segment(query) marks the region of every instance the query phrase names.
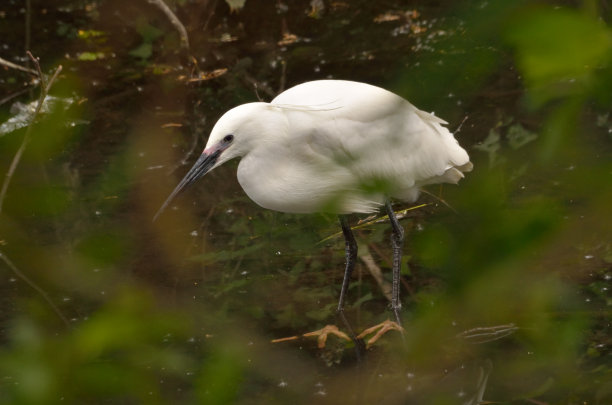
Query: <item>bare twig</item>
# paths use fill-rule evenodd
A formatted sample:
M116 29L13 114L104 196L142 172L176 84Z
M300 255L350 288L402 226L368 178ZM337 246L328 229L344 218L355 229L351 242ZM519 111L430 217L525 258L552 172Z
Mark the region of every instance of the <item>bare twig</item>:
M366 266L368 270L379 286L383 294L387 299L389 301L391 301L391 284L384 280L381 269L376 264L373 258L370 254L359 255L359 257L363 262Z
M0 193L0 214L2 211L3 203L10 183L13 175L19 162L26 147L29 142L30 137L26 134L10 165L5 177L5 180L2 186Z
M31 40L31 19L32 13L31 0L26 0L26 4L25 27L25 31L24 35L25 39L24 44L25 45L24 50L27 53L30 48ZM28 62L27 66L29 69L29 64Z
M13 63L2 58L0 58L0 65L3 65L13 69L19 70L33 75L38 76L38 72L35 70Z
M28 50L26 53L35 66L36 70L24 68L17 65L9 67L35 74L40 79L41 91L37 105L32 115L30 124L27 129L21 144L10 165L0 192L0 213L2 210L3 202L13 175L29 142L31 138L32 130L32 125L36 120L42 108L45 99L53 83L54 83L62 69L61 65L57 68L51 78L47 81L38 61ZM68 327L70 322L53 302L44 290L31 280L22 272L12 262L5 254L0 251L0 259L21 279L44 298L53 310Z
M193 154L197 147L199 138L199 133L200 135L202 129L198 128L192 132L191 130L192 136L192 143L189 150L185 153L182 159L170 170L168 174L172 174L179 168L189 163L190 158ZM198 127L202 126L205 122L205 118L202 123Z
M258 89L258 87L256 83L254 85L255 96L256 95L258 101L260 102L264 101L259 94Z
M0 100L0 105L1 105L13 99L14 98L19 96L31 90L29 89L31 88L27 87L23 89L7 96L1 99Z
M457 213L457 211L447 202L442 198L424 189L419 190L424 194L428 195L433 198L437 200L448 208L455 213Z
M68 326L71 326L68 320L59 309L53 302L44 290L31 280L13 264L11 260L0 250L0 258L13 272L17 276L33 289L40 294L62 321Z
M462 127L469 117L470 116L466 115L455 131L454 130L453 134L456 134L460 132L462 128Z
M493 367L493 362L488 358L479 369L479 374L478 381L476 386L477 390L471 398L463 402L464 405L478 405L488 403L492 403L487 401L483 401L484 393L487 386L488 379Z
M181 160L181 165L184 165L188 163L198 144L199 136L198 138L199 131L194 131L192 137L192 143L189 150L185 153L184 157Z
M245 72L242 77L242 80L246 83L251 85L255 87L256 91L260 90L267 95L274 98L277 94L271 87L264 83L256 79L252 76ZM258 94L258 98L261 102L261 100Z
M187 31L185 27L182 23L174 13L167 5L163 0L148 0L149 3L154 5L158 7L167 17L171 23L179 33L180 39L181 47L187 51L189 51L189 41Z
M40 67L38 60L28 51L27 54L37 68L37 74L39 77L41 84L41 91L38 102L21 144L12 161L6 174L4 182L0 191L0 214L2 211L2 207L10 183L14 173L31 138L33 124L39 115L45 99L52 85L57 78L62 69L61 65L58 66L51 78L47 81Z
M282 93L285 89L286 85L286 76L287 64L286 60L282 60L281 63L281 72L279 88L278 94Z
M215 13L217 2L219 0L214 0L212 4L209 9L210 10L207 17L205 22L202 27L201 31L205 33L211 20Z
M390 221L388 215L383 215L379 217L374 216L369 218L363 222L361 222L357 225L351 227L352 230L355 230L367 227L375 223L382 223ZM422 208L431 205L431 203L425 203L402 210L395 212L398 220L402 219L406 217L410 211ZM342 232L337 232L325 238L318 242L320 244L332 239L336 238L342 235Z
M478 344L497 340L507 336L513 333L519 329L515 324L510 323L505 325L499 325L488 327L476 327L462 332L456 335L457 338L461 338L471 343Z

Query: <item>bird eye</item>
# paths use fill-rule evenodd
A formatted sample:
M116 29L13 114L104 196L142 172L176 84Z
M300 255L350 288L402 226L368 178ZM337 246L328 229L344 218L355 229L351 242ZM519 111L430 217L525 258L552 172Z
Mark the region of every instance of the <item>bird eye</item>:
M226 135L223 139L223 141L226 143L231 143L233 141L234 137L234 135L230 134Z

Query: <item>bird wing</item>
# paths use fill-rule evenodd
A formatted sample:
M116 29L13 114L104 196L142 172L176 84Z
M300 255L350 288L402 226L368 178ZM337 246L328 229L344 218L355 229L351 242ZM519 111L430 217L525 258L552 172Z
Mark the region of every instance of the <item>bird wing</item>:
M301 84L282 93L270 103L270 107L279 111L286 117L289 130L283 140L275 145L279 149L273 160L266 160L265 173L279 173L266 179L265 189L292 201L276 208L272 197L268 202L264 193L263 172L258 185L263 190L256 190L260 205L273 209L288 211L287 207L292 206L292 212L312 212L314 208L335 201L338 206L333 208L338 212L373 212L390 196L405 200L415 200L418 195L418 187L425 184L443 182L457 182L471 166L468 156L445 126L445 121L434 115L420 110L399 96L378 87L349 81L324 80ZM264 162L252 156L244 158L239 170L249 171L256 170L254 161Z
M402 98L386 90L362 83L346 81L323 80L301 84L286 91L274 99L271 104L282 108L288 116L296 144L309 144L312 151L349 166L355 175L362 179L393 179L398 188L408 189L412 187L435 182L456 182L462 176L460 168L467 171L470 164L468 155L444 125L446 121L434 115L418 109Z

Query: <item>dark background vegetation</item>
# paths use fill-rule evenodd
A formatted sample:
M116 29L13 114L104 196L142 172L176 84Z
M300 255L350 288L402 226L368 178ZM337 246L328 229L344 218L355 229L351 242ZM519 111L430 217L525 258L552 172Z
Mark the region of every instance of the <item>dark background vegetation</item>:
M189 48L182 47L179 33L155 4L146 1L6 0L0 4L0 59L34 69L25 51L38 57L44 74L63 66L49 94L64 100L49 111L32 115L41 88L35 75L0 64L0 173L5 177L25 137L30 139L2 200L0 226L0 402L10 404L252 403L477 404L479 400L516 404L612 404L611 324L612 286L612 145L611 4L607 1L255 1L181 0L167 2L188 33ZM183 196L154 224L151 217L202 148L217 117L236 104L270 98L294 84L321 78L351 79L379 85L448 120L459 141L471 155L475 168L459 186L431 186L421 200L428 206L414 210L402 222L407 231L402 287L405 342L394 332L386 334L358 364L351 346L331 336L324 350L308 339L272 344L270 339L301 334L332 322L342 275L343 245L336 221L334 216L281 214L260 209L243 194L235 178L236 162L215 170ZM385 297L361 261L349 291L347 315L358 330L390 317ZM360 255L371 255L388 278L390 265L389 224L378 224L359 229Z

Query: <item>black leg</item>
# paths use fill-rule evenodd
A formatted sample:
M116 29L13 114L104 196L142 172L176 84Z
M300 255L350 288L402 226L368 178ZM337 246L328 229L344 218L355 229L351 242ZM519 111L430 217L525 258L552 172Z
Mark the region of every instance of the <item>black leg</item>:
M351 276L354 268L358 250L358 247L351 229L345 217L343 216L339 216L340 222L345 240L345 261L346 263L344 276L337 309L337 313L343 313L344 309L345 298L348 288Z
M341 215L339 218L345 240L345 258L346 264L337 310L337 315L342 321L355 345L357 360L361 361L361 355L365 348L363 341L357 338L344 313L344 306L350 280L356 262L358 247L351 229L347 221L346 217Z
M402 248L404 240L404 231L398 221L389 201L387 201L385 205L391 224L393 232L391 237L393 253L392 294L391 307L394 314L397 324L401 326L400 316L401 304L399 296L400 296L400 280L401 268Z

